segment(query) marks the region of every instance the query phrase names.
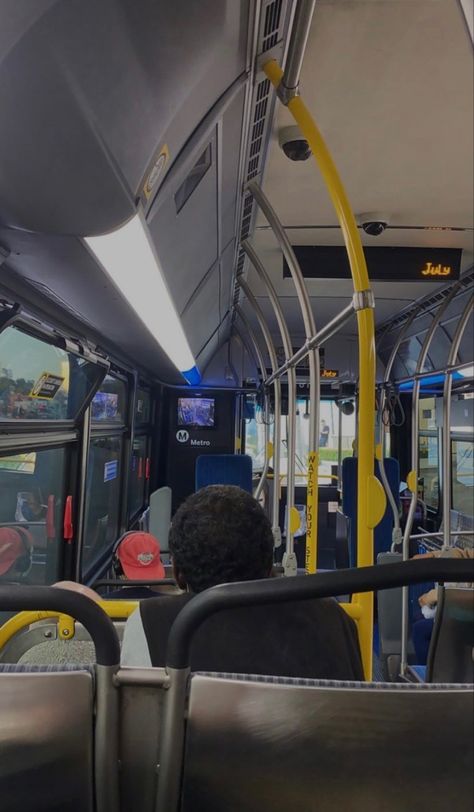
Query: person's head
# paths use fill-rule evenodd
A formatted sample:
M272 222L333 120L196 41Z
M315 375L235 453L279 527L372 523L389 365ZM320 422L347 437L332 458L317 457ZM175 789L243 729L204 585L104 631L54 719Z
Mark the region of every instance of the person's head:
M0 530L0 578L7 580L11 580L26 575L29 571L31 567L32 543L32 539L29 532L24 528L18 527L12 528L3 526Z
M60 581L52 585L56 588L65 589L82 595L98 603L101 599L101 596L88 586L72 581Z
M323 419L321 419L321 426L325 426L326 425L326 421Z
M117 577L132 580L159 580L165 578L165 570L160 558L160 548L158 540L150 533L139 531L130 531L119 539L113 551L113 568Z
M235 486L227 485L210 485L191 495L178 509L172 521L169 542L176 581L182 589L188 588L197 593L217 584L266 578L271 574L273 559L273 536L270 522L258 502L247 492Z

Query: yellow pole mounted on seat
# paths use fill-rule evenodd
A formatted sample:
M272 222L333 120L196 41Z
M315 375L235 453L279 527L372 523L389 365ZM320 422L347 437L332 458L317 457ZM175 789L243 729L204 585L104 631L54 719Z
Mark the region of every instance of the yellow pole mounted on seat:
M72 640L75 634L75 620L70 616L54 611L44 611L26 611L17 613L6 621L0 628L0 650L18 633L28 626L40 621L51 618L57 620L58 635L59 639ZM97 603L112 620L126 620L139 605L138 601L126 600L101 600Z
M359 340L359 394L358 431L357 566L361 567L373 564L373 529L380 521L385 511L385 492L374 474L375 444L374 430L375 408L375 333L373 308L368 304L357 310L357 317ZM355 292L365 294L371 291L364 253L357 225L345 191L332 158L319 130L300 96L295 94L286 104L310 147L329 193L341 227L348 256ZM373 593L365 593L353 597L353 603L360 605L360 617L358 627L365 677L372 679ZM277 90L283 77L283 71L275 60L271 60L263 66L264 73Z

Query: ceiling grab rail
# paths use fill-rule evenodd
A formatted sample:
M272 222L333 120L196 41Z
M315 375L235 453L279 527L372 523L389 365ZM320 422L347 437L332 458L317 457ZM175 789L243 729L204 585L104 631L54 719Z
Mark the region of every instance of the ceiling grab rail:
M281 458L280 454L281 440L281 385L279 380L278 385L274 387L275 404L274 411L274 441L273 452L275 483L272 504L272 529L275 547L281 546L281 531L279 523L280 480ZM271 334L264 316L258 304L244 279L240 278L239 283L253 309L263 335L270 359L270 363L273 371L277 366L277 357ZM247 330L252 327L239 306L238 312ZM265 374L265 363L262 370L262 378Z
M452 476L450 440L451 434L451 397L453 369L449 369L455 365L461 341L473 310L474 302L474 296L471 296L465 307L459 320L449 353L447 364L448 368L445 377L443 391L443 426L442 449L442 477L443 497L442 501L443 531L443 549L452 546L451 521L451 488Z
M418 469L419 465L418 450L419 412L420 380L418 376L423 370L431 342L441 317L459 289L459 282L453 286L449 294L443 301L433 316L432 322L426 334L418 357L413 387L411 412L412 416L411 437L411 469L407 476L407 483L411 493L411 497L408 514L403 537L403 560L409 560L409 544L418 498ZM409 588L405 585L402 589L402 617L401 640L400 675L404 677L408 664L409 601Z
M287 235L278 217L261 188L254 181L250 181L246 187L265 216L279 244L287 263L295 288L302 314L306 340L305 346L307 350L302 357L308 355L309 373L309 438L308 461L306 550L305 562L307 571L313 574L316 570L317 562L318 491L320 396L320 364L319 353L316 347L309 346L309 341L316 335L316 327L309 296L301 270ZM287 550L284 561L285 570L296 572L296 560L293 549L293 539L288 550L288 535L287 537ZM288 366L287 371L296 364ZM289 351L290 357L292 352L292 347ZM290 452L287 457L290 461ZM296 526L296 514L294 520Z
M398 506L389 484L385 468L386 444L386 434L391 430L387 426L384 420L384 416L387 398L387 388L390 382L390 377L397 354L401 345L405 338L410 327L419 311L419 309L415 308L398 335L397 339L392 350L385 369L383 381L381 388L378 419L379 427L379 442L381 447L381 451L379 463L380 476L392 511L394 524L392 534L392 540L391 551L394 552L397 545L402 543L403 537L400 524L400 516Z
M298 93L298 75L314 7L314 0L299 0L296 11L287 64L291 71L289 80L275 60L270 60L263 65L263 71L277 90L280 99L288 108L309 144L326 185L340 224L348 256L355 292L360 300L360 307L357 311L359 342L359 407L358 411L357 556L358 567L373 564L373 529L381 520L385 511L386 501L384 489L374 475L375 453L374 423L375 417L375 335L372 294L362 244L355 219L337 170L321 134ZM354 596L354 600L361 604L362 616L359 623L359 633L365 674L368 679L372 672L373 595L369 593Z
M254 248L248 241L244 241L241 246L267 291L279 328L282 340L285 358L287 360L291 357L292 353L291 339L280 302L271 280ZM289 424L288 441L290 440L290 425L293 439L296 437L296 371L294 367L288 370L288 390L289 402L293 407L290 414L289 407ZM297 564L294 549L294 541L292 533L286 534L286 549L283 560L284 575L292 575L297 573ZM293 516L288 517L294 533L300 522L298 511L294 506L294 486L295 480L294 467L296 459L296 449L294 441L292 451L288 442L287 453L288 461L288 474L290 466L290 459L293 470L292 484L293 490L293 499L292 503ZM287 495L290 489L290 479L288 475L287 487ZM312 512L307 517L307 527L308 519L312 520L313 516ZM288 514L290 509L288 502Z
M264 400L264 463L262 473L257 486L254 490L253 496L257 500L260 498L269 472L270 460L274 454L273 448L270 442L270 428L269 417L270 413L269 404L268 389L265 384L266 365L255 333L241 309L237 305L236 310L236 314L240 316L254 349L257 359L257 364L260 368ZM281 535L278 523L278 506L277 504L276 515L276 519L278 531L273 533L274 537L274 547L281 546ZM273 527L275 516L275 511L272 511L272 525ZM235 325L237 333L241 335L238 326ZM279 455L278 457L278 471L279 469ZM280 404L280 397L278 401Z

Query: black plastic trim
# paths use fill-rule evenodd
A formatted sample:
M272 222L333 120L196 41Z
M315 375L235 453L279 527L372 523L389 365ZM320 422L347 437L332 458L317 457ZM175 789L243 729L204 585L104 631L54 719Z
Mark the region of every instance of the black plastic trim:
M181 610L172 626L167 646L166 666L177 669L188 668L192 637L205 619L219 611L244 605L261 605L270 603L303 600L379 590L428 581L470 582L474 580L474 562L469 560L449 559L420 560L352 569L339 570L301 577L277 578L215 586L199 594Z
M18 612L28 610L56 611L73 617L82 623L91 636L95 648L97 665L105 666L118 666L120 662L120 646L117 634L112 622L99 605L85 596L65 589L48 587L10 585L0 587L0 611L14 611Z

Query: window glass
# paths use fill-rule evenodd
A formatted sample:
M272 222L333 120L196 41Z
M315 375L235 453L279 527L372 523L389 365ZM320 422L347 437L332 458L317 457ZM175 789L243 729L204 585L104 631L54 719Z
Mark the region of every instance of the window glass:
M131 458L129 505L129 515L134 516L143 506L146 494L146 485L149 474L149 464L147 454L147 436L139 436L134 438Z
M150 393L146 390L138 388L136 398L135 423L138 424L149 424L151 417L151 398Z
M341 458L353 455L352 445L355 438L355 411L349 415L340 412L335 400L322 400L320 407L320 416L319 439L320 445L319 478L320 484L331 484L332 466L338 464L339 444L341 448ZM310 418L305 400L301 399L297 401L295 462L296 485L305 485L307 481L307 461L309 446L309 434ZM263 468L264 450L264 424L258 419L246 421L246 439L245 443L246 453L252 457L255 471ZM281 473L285 484L287 469L287 417L283 416L281 420L282 445L281 452ZM341 424L341 433L338 432Z
M82 561L82 572L85 576L92 567L111 546L117 537L119 528L120 491L121 471L122 440L119 436L118 437L92 438L90 443L87 476L87 487L86 514Z
M14 327L8 327L0 335L0 420L62 420L75 418L101 372L97 365L29 335Z
M423 499L428 506L436 510L438 509L439 499L439 444L437 434L419 434L419 476L422 480L423 484Z
M93 422L125 423L126 415L126 404L127 388L125 382L110 375L106 375L91 403L91 417Z
M67 448L62 448L32 450L20 453L4 452L0 453L0 583L13 582L42 585L52 583L60 577L60 555L63 543L62 526L64 507Z
M474 443L469 439L463 440L452 440L452 499L453 509L467 515L472 516L474 511Z
M253 468L253 472L258 472L263 470L265 453L265 426L263 420L263 415L262 410L257 408L255 412L255 418L245 420L245 453L252 458ZM273 426L270 426L270 440L272 440L273 434Z
M421 431L432 430L437 430L436 413L436 397L421 397L419 404L419 427Z

